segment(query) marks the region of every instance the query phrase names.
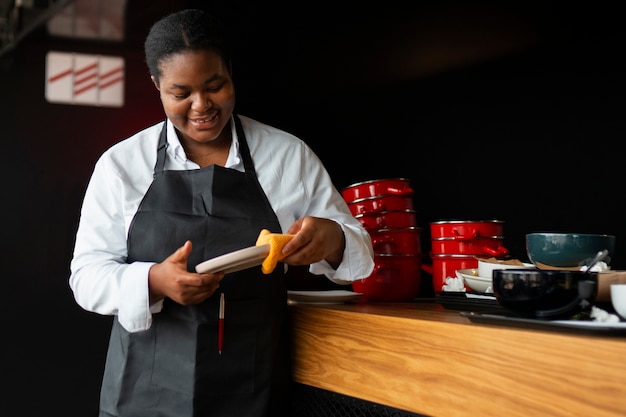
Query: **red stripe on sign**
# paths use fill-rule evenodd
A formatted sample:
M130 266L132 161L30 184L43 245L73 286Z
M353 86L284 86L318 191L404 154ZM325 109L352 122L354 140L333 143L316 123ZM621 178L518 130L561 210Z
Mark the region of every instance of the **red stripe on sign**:
M105 78L113 76L122 72L123 71L123 67L117 67L119 68L115 68L107 72L101 74L100 76L101 78Z
M87 75L80 78L75 78L74 82L75 86L78 85L85 83L97 78L97 74L94 72L95 73L87 74Z
M119 77L112 79L106 82L101 82L100 84L100 88L106 88L123 80L123 76L119 76Z
M87 85L79 89L75 89L74 91L74 95L79 95L87 91L88 90L95 88L97 85L96 81L92 83Z
M97 62L83 68L76 71L76 75L80 75L88 71L95 70L97 69L98 64Z
M49 82L55 82L62 78L66 77L72 74L72 69L68 69L68 70L62 72L49 78Z

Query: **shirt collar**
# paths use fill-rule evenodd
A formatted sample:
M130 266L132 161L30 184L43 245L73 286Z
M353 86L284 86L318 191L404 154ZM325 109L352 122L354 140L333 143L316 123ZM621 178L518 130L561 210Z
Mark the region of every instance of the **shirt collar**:
M184 149L181 144L174 126L172 122L167 119L167 138L168 146L173 153L174 157L182 161L187 161L187 158ZM231 122L230 124L232 141L225 167L230 168L238 166L241 162L239 147L239 142L236 130L233 116L231 114Z

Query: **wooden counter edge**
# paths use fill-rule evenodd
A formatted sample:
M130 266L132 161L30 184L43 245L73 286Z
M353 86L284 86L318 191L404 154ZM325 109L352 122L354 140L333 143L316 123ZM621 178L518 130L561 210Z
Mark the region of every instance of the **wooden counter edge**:
M290 305L293 347L293 377L296 382L408 411L432 416L499 415L506 409L507 415L566 416L576 415L613 416L624 415L626 408L626 361L621 360L626 349L626 339L618 338L574 335L474 324L456 312L442 311L435 306L399 305L356 305L333 306ZM573 346L577 349L563 349Z

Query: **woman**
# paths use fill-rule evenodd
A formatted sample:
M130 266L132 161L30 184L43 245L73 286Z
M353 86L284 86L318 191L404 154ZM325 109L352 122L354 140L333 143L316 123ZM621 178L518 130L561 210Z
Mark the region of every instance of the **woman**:
M229 48L220 23L201 10L185 10L167 16L152 26L145 42L145 55L151 78L160 95L166 119L109 148L97 162L84 198L71 267L70 285L80 307L99 314L115 315L101 391L100 416L173 416L265 416L288 415L290 384L285 267L276 267L269 275L255 267L231 273L195 273L195 265L219 255L254 245L262 230L296 235L283 247L285 265L310 265L309 270L342 285L369 276L374 266L370 237L352 215L319 159L304 142L285 132L234 113L235 96ZM222 293L226 301L222 352L217 349L219 300Z

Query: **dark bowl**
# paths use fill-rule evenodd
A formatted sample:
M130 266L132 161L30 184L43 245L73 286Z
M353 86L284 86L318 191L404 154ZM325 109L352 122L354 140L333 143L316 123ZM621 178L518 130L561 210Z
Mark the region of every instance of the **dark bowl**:
M550 270L509 269L493 270L493 290L495 298L501 306L519 316L535 318L564 318L574 315L582 310L582 300L593 301L596 296L598 279L596 271L588 273L581 271Z
M615 236L602 234L565 233L543 232L531 233L526 235L526 250L530 261L535 264L539 263L550 266L557 267L573 267L587 265L592 258L600 251L606 249L610 254L603 260L607 265L610 264L610 258L613 254L615 249Z

